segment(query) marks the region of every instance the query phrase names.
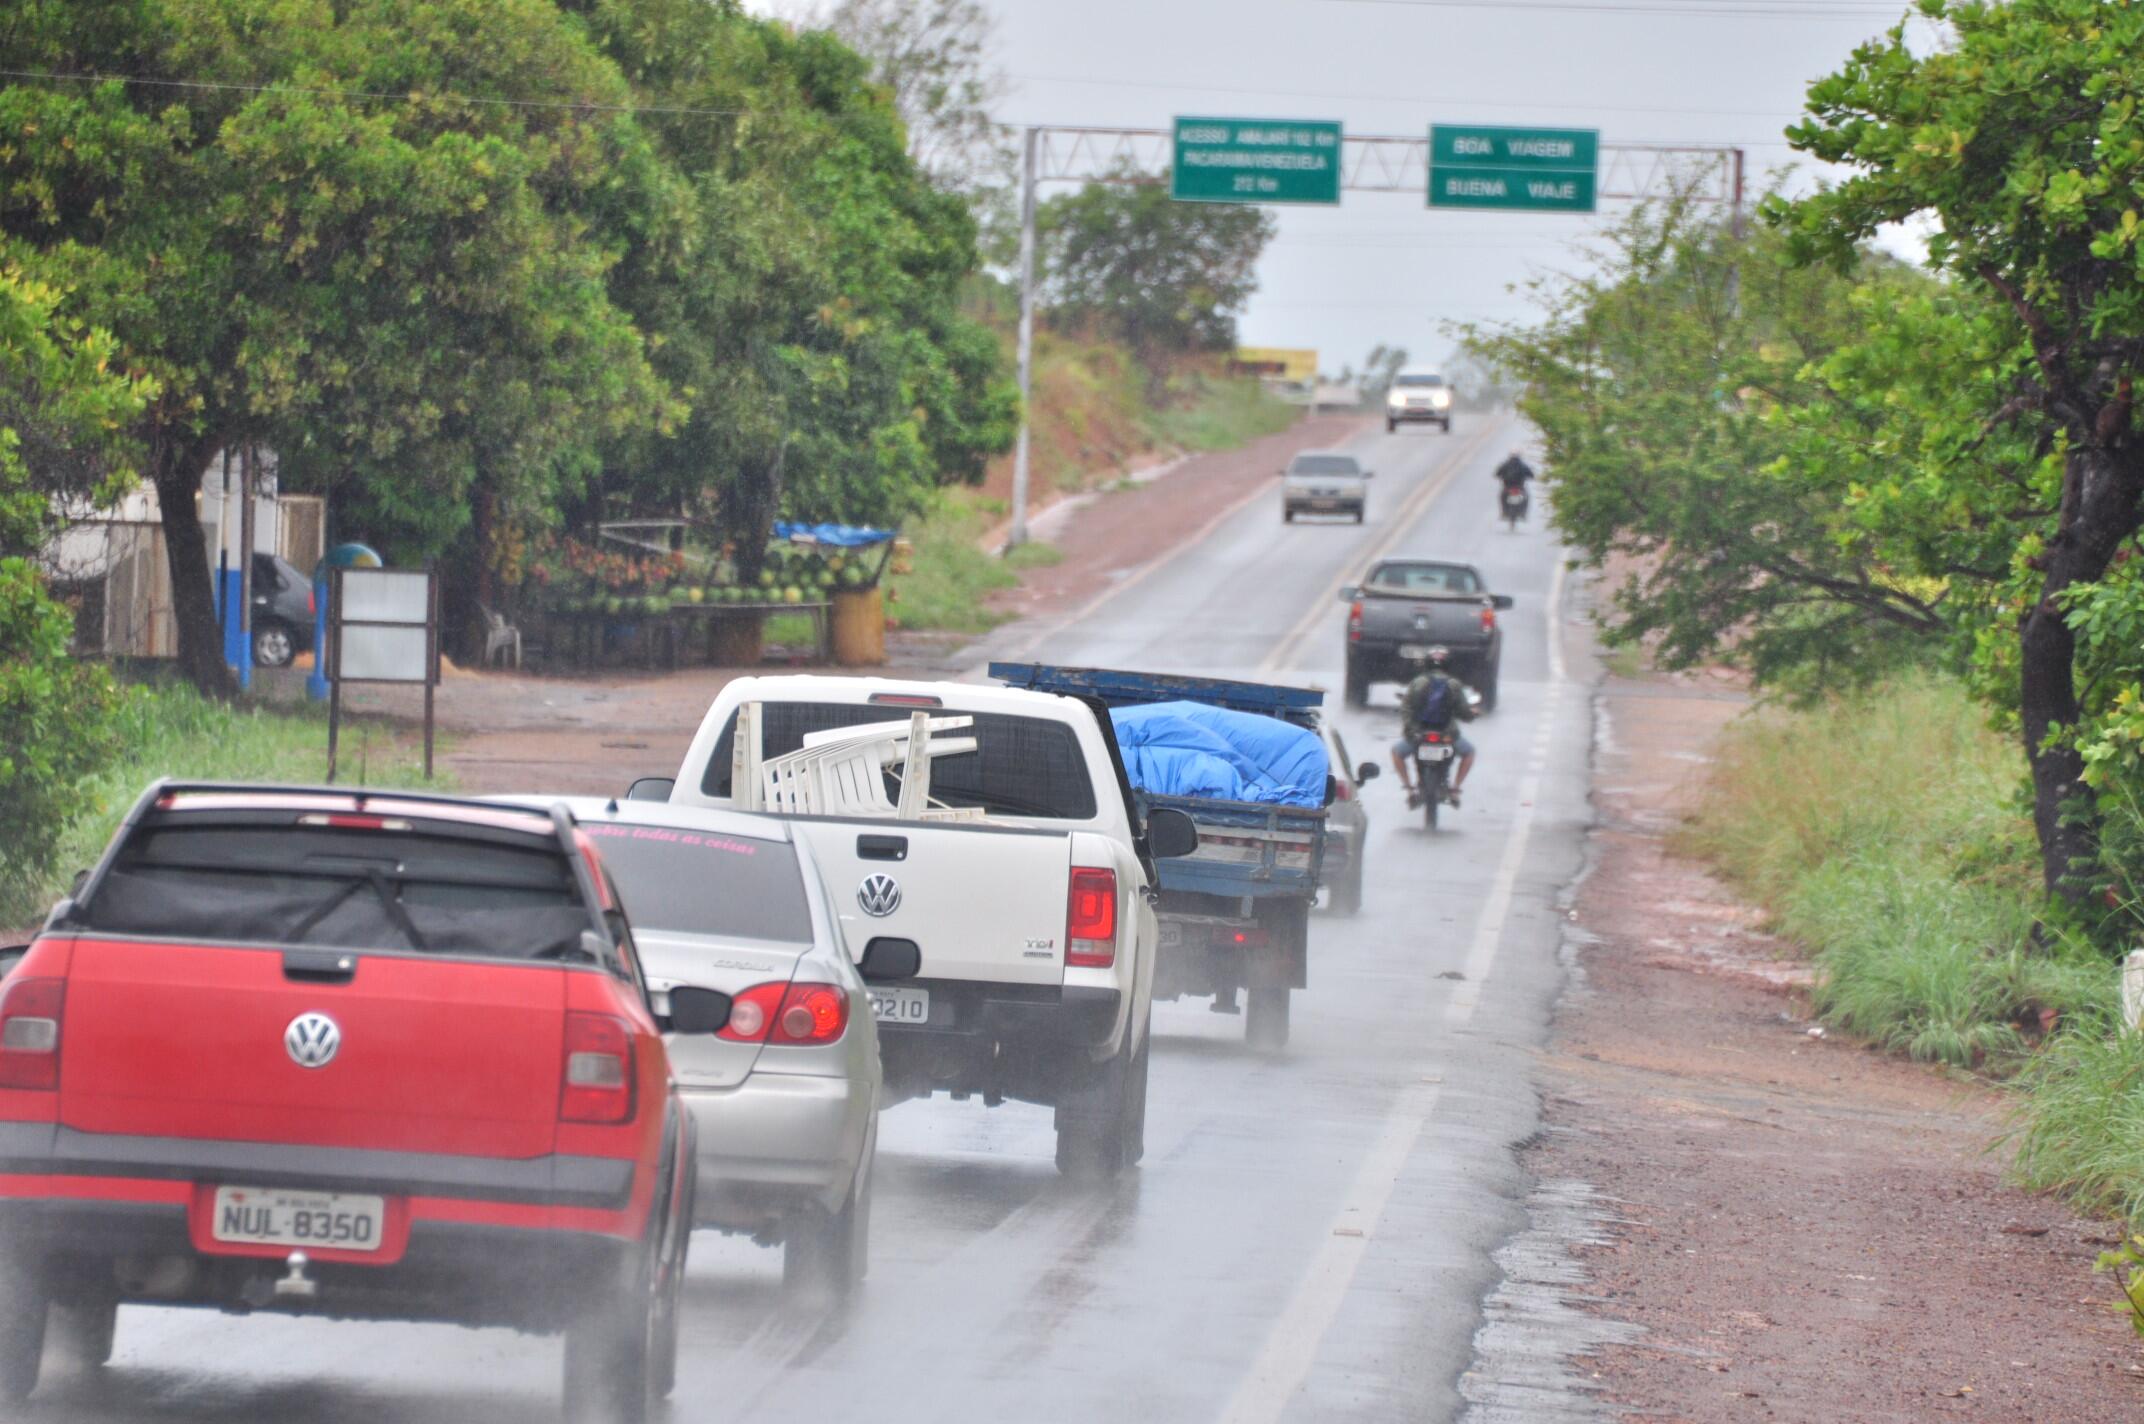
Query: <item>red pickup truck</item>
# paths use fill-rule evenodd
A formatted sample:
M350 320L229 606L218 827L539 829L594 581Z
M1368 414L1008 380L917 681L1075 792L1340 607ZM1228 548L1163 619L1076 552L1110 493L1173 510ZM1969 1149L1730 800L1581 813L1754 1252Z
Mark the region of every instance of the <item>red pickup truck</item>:
M101 859L0 985L0 1397L19 1399L35 1389L48 1323L93 1363L109 1356L117 1306L129 1302L506 1326L566 1334L564 1387L570 1417L637 1421L674 1377L678 1302L692 1216L694 1142L671 1079L661 1031L716 1032L728 1018L728 998L705 991L672 1004L669 1023L652 1016L626 919L598 855L566 814L416 795L157 783L137 803Z

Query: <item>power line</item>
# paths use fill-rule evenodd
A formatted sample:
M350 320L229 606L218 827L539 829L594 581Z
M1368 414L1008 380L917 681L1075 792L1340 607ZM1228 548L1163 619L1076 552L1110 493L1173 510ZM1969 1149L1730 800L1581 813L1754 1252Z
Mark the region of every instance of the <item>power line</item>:
M644 113L696 116L746 116L752 111L743 109L635 104L612 104L584 101L514 99L463 95L450 92L393 93L295 85L194 80L165 77L0 69L0 79L41 82L98 84L112 82L183 90L233 92L332 98L337 100L414 104L420 102L458 103L476 107L629 114Z

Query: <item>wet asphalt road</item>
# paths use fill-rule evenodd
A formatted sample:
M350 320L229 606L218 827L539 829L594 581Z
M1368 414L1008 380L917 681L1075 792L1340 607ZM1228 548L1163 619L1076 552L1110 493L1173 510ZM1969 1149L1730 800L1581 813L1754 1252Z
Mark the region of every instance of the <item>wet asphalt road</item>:
M1514 535L1497 522L1491 471L1518 439L1506 416L1458 420L1454 432L1367 433L1354 444L1376 471L1368 523L1280 522L1277 492L1221 520L1201 543L1055 627L1005 629L984 651L1073 663L1317 681L1337 691L1344 612L1334 592L1385 551L1468 558L1518 604L1505 618L1502 708L1469 729L1483 754L1460 810L1433 836L1406 812L1390 768L1366 790L1373 823L1361 915L1313 918L1309 990L1296 997L1292 1045L1269 1059L1241 1046L1242 1020L1211 1014L1203 1000L1156 1004L1146 1162L1110 1188L1074 1189L1057 1178L1047 1110L935 1099L895 1107L882 1120L871 1279L846 1317L784 1305L777 1252L703 1233L695 1243L675 1420L1089 1421L1444 1420L1465 1414L1462 1386L1498 1246L1521 1225L1524 1185L1510 1152L1535 1126L1528 1067L1561 976L1556 895L1579 869L1590 714L1578 680L1583 635L1558 607L1557 554L1538 517ZM55 1374L22 1417L35 1420L398 1421L517 1424L556 1417L559 1344L503 1332L262 1319L127 1308L112 1364L96 1378ZM1368 711L1339 716L1353 758L1383 762L1396 726L1395 689L1381 685Z

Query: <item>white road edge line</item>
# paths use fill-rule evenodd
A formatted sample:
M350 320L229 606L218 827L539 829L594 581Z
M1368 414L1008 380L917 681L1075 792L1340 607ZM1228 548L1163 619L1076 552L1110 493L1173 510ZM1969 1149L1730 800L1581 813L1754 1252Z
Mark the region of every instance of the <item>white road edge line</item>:
M1292 1297L1270 1328L1256 1359L1221 1415L1221 1424L1276 1424L1313 1370L1319 1349L1337 1317L1360 1264L1374 1239L1399 1176L1440 1096L1441 1083L1406 1085L1395 1098L1382 1128L1349 1187L1346 1202ZM1470 1022L1502 944L1504 928L1528 845L1549 750L1547 731L1559 709L1566 671L1562 645L1562 601L1566 567L1559 553L1546 602L1549 682L1541 704L1541 721L1519 789L1519 806L1507 833L1504 851L1476 928L1460 982L1445 1007L1445 1024L1456 1029Z

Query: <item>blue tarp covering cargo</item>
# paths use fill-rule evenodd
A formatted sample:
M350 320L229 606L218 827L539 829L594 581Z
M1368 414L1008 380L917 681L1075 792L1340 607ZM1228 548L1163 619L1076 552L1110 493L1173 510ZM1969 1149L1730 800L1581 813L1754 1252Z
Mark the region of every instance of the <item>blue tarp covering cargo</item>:
M1201 797L1252 803L1316 808L1323 805L1329 767L1324 746L1317 734L1269 716L1234 711L1198 702L1176 701L1112 708L1111 715L1132 785L1156 795Z

